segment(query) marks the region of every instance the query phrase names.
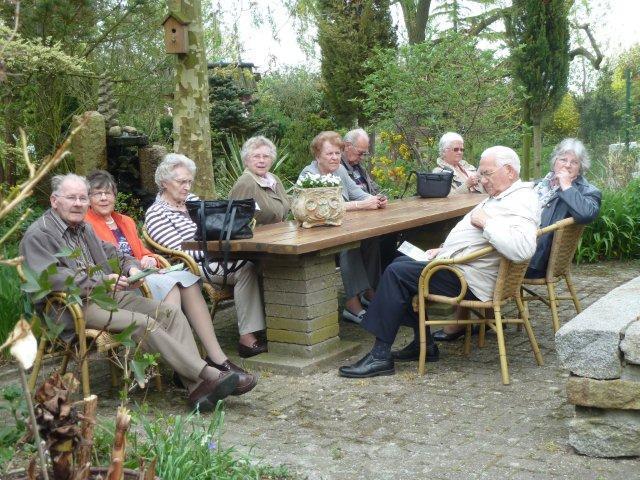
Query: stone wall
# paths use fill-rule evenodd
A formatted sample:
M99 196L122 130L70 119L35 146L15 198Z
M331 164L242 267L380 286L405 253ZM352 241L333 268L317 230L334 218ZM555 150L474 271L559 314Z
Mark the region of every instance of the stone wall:
M589 307L561 328L556 335L556 347L562 366L570 371L567 387L568 402L575 406L575 415L570 424L570 444L581 454L598 457L640 456L640 276L615 289Z

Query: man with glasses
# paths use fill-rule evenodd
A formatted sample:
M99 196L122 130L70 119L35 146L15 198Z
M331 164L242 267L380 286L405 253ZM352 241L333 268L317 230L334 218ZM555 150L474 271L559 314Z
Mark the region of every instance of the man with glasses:
M84 221L89 205L89 186L86 178L73 174L53 176L52 181L51 207L28 228L20 244L20 253L24 256L26 264L39 275L53 265L56 271L48 277L53 291L67 291L69 278L81 291L81 296L86 297L94 288L107 284L115 291L114 296L118 309L113 312L107 311L91 300L83 302L87 328L119 332L135 323L133 338L142 342L146 350L158 353L177 372L188 389L190 402L201 410L214 408L217 402L234 391L239 379L238 374L231 372L222 372L210 366L201 358L187 319L182 312L180 306L141 297L130 290L139 288L139 283L130 283L127 277L139 272L140 265L135 258L127 254L119 254L115 246L98 238L89 224ZM68 330L73 329L73 320L68 312L62 310L54 321L63 325ZM74 254L60 253L74 249ZM37 304L40 309L44 299Z
M349 175L360 188L372 195L379 193L379 186L374 182L369 173L364 167L361 162L367 159L369 155L370 142L369 137L364 129L359 128L347 132L343 138L344 144L344 149L341 160Z
M530 184L525 184L519 179L520 167L519 157L511 148L496 146L483 151L478 169L481 183L489 197L473 209L453 228L440 248L427 251L431 258L449 258L463 256L487 246L493 246L496 251L459 266L469 287L465 299L487 301L492 298L501 256L520 262L530 259L536 248L536 231L540 222L540 207ZM412 308L412 297L417 294L419 278L426 263L414 261L406 257L400 257L389 266L382 275L378 288L361 325L377 338L372 350L355 364L341 367L339 372L342 377L360 378L395 374L394 360L402 361L417 360L419 355L418 319ZM457 276L449 270L439 270L431 278L429 284L430 293L448 296L458 296L462 286ZM401 325L413 326L415 339L403 349L391 352L391 348ZM428 332L428 350L427 361L437 361L439 357L438 348Z

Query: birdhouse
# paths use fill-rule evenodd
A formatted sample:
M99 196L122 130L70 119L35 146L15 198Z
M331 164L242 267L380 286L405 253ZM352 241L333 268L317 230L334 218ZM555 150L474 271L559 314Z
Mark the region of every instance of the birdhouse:
M184 19L178 14L174 12L166 16L163 22L165 47L167 54L183 54L188 53L188 26L190 22Z

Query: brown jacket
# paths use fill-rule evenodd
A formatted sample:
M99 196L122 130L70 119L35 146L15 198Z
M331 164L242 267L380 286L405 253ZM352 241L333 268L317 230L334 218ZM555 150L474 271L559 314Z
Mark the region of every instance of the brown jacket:
M114 272L108 261L113 259L120 264L123 273L127 274L132 267L140 268L138 261L131 256L119 254L113 245L98 238L95 234L91 225L85 222L79 228L84 228L84 235L91 257L90 262L102 268L102 272L91 273L81 267L75 259L68 256L55 256L60 252L69 248L63 236L64 232L54 218L55 212L48 210L29 227L19 245L20 253L25 259L25 263L39 275L51 265L56 265L56 272L48 277L53 291L66 291L66 279L71 277L84 294L103 282L103 277ZM61 320L67 328L73 325L70 315L64 314Z
M253 174L246 169L233 186L229 194L229 199L242 199L253 198L260 209L256 209L255 218L258 225L275 223L283 221L286 217L290 208L290 201L279 178L276 176L277 183L275 192L269 188L259 185L257 180Z

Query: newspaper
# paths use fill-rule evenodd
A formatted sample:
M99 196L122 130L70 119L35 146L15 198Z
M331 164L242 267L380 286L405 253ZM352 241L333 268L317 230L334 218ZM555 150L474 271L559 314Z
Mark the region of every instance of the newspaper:
M403 254L408 256L414 260L422 262L426 262L432 260L433 257L434 256L419 248L407 241L405 241L398 247L398 251Z

